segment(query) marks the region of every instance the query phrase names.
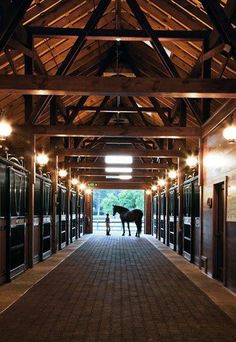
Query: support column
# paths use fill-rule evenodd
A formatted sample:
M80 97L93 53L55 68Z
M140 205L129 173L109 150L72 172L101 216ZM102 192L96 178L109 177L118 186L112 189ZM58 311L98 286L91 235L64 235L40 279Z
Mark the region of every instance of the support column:
M53 159L51 165L52 188L52 253L56 253L57 249L58 242L57 227L57 215L58 195L58 156L54 154Z
M165 241L167 246L169 246L169 195L170 183L170 179L168 177L168 172L167 169L165 174L166 184L166 212L165 229L165 237L166 237Z
M84 198L84 204L85 208L84 213L85 217L84 222L84 226L85 232L86 234L90 234L93 232L92 221L93 213L92 208L93 198L92 193L86 193L85 191Z
M26 156L26 168L27 168L29 172L28 181L28 198L27 207L28 211L27 216L27 225L28 247L28 267L33 267L34 247L34 193L35 177L36 167L35 163L36 147L36 138L33 134L29 138L30 143L29 145L28 152Z
M183 159L179 158L178 159L178 214L177 233L177 250L179 254L182 254L183 250L183 191L184 173L184 169L185 163Z
M203 253L203 179L204 181L203 174L203 144L202 139L199 139L199 159L198 170L199 178L198 178L200 190L200 230L199 249L199 267L201 270L201 261Z
M147 194L145 191L145 222L144 233L147 234L151 234L152 215L152 192L151 194Z
M70 228L71 224L70 210L71 202L71 168L68 169L68 174L66 184L68 197L67 195L67 216L66 214L67 218L67 230L66 243L69 244L71 243L71 232Z

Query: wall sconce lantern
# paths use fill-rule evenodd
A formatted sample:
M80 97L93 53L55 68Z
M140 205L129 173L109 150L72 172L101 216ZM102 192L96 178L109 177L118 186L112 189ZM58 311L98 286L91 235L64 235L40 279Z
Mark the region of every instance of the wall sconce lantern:
M197 156L193 155L189 155L186 160L186 164L191 168L195 168L196 167L198 163L198 159Z
M49 160L48 155L43 152L42 153L38 153L36 156L36 163L41 167L45 166L48 162Z
M175 180L177 177L177 171L173 169L171 170L169 170L168 175L168 176L171 180Z
M0 120L0 140L2 141L6 140L6 139L12 132L12 128L8 121L7 121L5 117L5 113L2 109L0 112L1 119Z
M166 184L166 180L163 178L159 178L157 183L159 187L164 187Z
M79 185L78 184L79 180L76 178L72 178L71 183L73 186Z
M227 127L223 130L223 136L230 144L234 144L236 141L236 127L235 125L231 125Z
M60 169L58 173L59 177L64 178L66 177L68 173L66 169Z

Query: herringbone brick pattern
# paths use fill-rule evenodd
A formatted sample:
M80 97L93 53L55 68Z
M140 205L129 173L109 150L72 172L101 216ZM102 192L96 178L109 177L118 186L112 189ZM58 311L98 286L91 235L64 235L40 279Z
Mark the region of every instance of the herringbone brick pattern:
M236 325L215 304L144 238L139 239L131 237L92 237L83 245L0 316L0 342L19 341L75 341L92 342L109 341L113 342L152 341L236 341Z

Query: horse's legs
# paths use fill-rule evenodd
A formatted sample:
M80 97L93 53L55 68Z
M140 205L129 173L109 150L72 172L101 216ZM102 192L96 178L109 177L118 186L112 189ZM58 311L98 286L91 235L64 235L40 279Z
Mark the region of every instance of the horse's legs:
M125 236L125 225L124 221L122 221L123 231L122 237L123 236Z
M140 235L142 227L142 222L135 222L137 229L136 233L136 237L140 237Z
M131 235L130 228L130 224L131 223L127 222L129 234L130 237Z

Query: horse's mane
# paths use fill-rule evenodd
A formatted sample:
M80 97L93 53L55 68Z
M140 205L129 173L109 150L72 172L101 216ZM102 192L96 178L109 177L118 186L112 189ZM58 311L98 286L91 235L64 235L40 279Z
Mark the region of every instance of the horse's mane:
M116 205L113 206L115 207L125 209L125 210L130 211L128 208L122 206Z

